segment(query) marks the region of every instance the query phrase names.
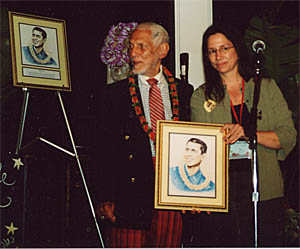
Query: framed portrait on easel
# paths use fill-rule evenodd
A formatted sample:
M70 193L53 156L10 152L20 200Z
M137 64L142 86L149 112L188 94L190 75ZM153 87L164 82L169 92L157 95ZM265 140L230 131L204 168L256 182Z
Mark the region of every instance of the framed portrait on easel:
M13 85L17 87L35 88L44 89L66 91L71 91L69 64L65 21L52 18L36 16L14 12L9 12L9 22L12 60L13 74Z
M228 147L223 140L223 135L220 131L222 124L208 124L192 122L158 120L158 129L156 141L156 152L155 193L155 208L159 209L182 210L194 210L217 212L228 212Z

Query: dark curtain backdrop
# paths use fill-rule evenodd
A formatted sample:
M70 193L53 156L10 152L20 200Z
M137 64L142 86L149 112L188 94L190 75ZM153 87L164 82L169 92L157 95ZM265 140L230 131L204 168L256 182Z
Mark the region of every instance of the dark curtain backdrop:
M174 0L130 1L85 1L1 1L1 83L0 115L1 119L1 149L0 160L2 166L0 174L7 173L12 164L11 157L15 153L23 98L22 88L13 87L10 52L8 17L8 10L17 12L60 19L65 20L67 34L72 93L61 93L75 142L78 148L84 173L89 176L89 151L93 143L98 142L93 140L95 107L102 94L103 87L106 83L106 65L101 62L99 55L104 40L111 25L121 22L131 22L154 21L164 26L169 32L171 40L170 52L164 63L174 72L174 55L175 51L174 40ZM41 136L67 149L72 150L71 144L58 98L54 91L31 89L24 130L23 145L30 144L24 152L25 157L21 160L25 163L21 177L18 195L26 197L19 201L15 215L22 215L22 226L14 233L20 242L19 247L100 247L99 241L75 160L64 153L50 146L36 141L35 136ZM251 18L255 15L264 13L265 8L276 9L276 1L227 1L213 0L213 21L228 21L244 32ZM299 26L299 1L286 1L274 24L296 25L291 20ZM290 167L284 167L291 169L286 174L288 180L288 192L293 206L299 211L299 172ZM299 154L293 153L289 161L289 165L299 165ZM2 217L1 222L1 235L7 236L7 230ZM0 181L1 192L6 189ZM7 178L13 180L10 173ZM0 215L5 214L2 208Z
M66 108L71 119L93 115L95 99L100 98L101 90L106 82L106 65L100 61L100 52L104 40L111 26L123 22L130 22L155 21L164 26L169 31L171 39L171 50L164 63L172 70L174 69L174 13L173 1L1 1L1 27L2 52L1 65L2 69L6 63L4 75L1 76L2 95L9 96L5 94L13 94L17 97L19 101L13 100L14 112L18 112L21 107L17 108L18 104L22 98L22 94L21 89L12 89L11 63L9 59L9 37L7 13L9 10L17 12L66 20L66 24L72 91L71 93L64 93L63 98L65 102ZM52 91L40 91L36 90L31 94L38 98L43 95L42 100L44 105L54 97ZM87 134L81 137L74 131L77 143L84 145L90 143L89 139L91 139ZM29 109L33 109L37 107L31 105ZM49 103L52 108L53 103ZM51 115L48 111L47 115Z
M104 40L111 26L123 22L133 22L154 21L162 25L169 31L171 50L164 63L174 72L174 12L173 1L1 1L1 162L3 166L1 173L7 173L9 179L14 180L18 178L17 185L13 190L6 191L7 186L3 186L1 191L4 198L11 194L14 198L12 206L8 209L1 209L1 214L5 215L8 219L1 219L1 240L10 238L13 234L7 234L6 226L10 225L10 218L19 229L13 233L19 247L100 247L99 239L76 162L72 157L53 147L36 140L37 135L68 150L73 151L58 97L54 91L46 90L30 89L29 98L22 145L29 145L23 153L22 162L26 165L20 167L19 171L12 167L11 157L16 149L18 131L21 119L21 112L23 97L22 89L13 87L10 53L8 18L8 11L23 13L65 20L67 36L72 92L61 93L77 149L80 155L81 163L87 182L89 175L89 152L92 144L98 142L93 140L95 107L102 95L102 90L106 82L106 65L100 61L100 52ZM17 172L23 175L13 175ZM102 233L106 233L104 227Z

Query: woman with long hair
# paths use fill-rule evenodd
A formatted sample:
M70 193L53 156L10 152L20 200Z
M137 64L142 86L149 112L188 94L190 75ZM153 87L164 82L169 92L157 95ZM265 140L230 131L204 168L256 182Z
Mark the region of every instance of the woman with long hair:
M206 123L220 123L225 125L221 130L224 134L225 143L229 144L230 151L229 156L229 213L213 213L209 214L202 212L193 217L193 227L189 241L186 246L240 247L249 246L254 246L254 224L252 194L253 193L252 174L251 152L249 148L250 120L250 111L253 105L254 87L255 83L249 65L247 49L244 45L239 32L232 27L224 24L210 26L204 33L202 47L205 78L205 83L195 90L191 99L191 121ZM282 246L282 241L280 235L283 229L283 199L284 193L282 176L278 160L284 160L296 144L296 131L291 117L291 113L283 96L274 80L269 78L262 78L260 96L257 108L261 118L257 120L257 129L256 133L258 162L258 190L259 194L258 209L258 246ZM244 151L243 155L236 156L238 151Z

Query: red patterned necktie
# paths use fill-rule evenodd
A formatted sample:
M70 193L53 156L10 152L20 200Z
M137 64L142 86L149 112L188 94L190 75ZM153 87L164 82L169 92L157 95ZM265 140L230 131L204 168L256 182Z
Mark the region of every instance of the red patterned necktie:
M164 110L161 93L159 88L157 85L158 81L154 78L152 78L147 80L147 81L151 86L149 96L150 117L151 121L151 128L156 135L157 125L157 120L163 120L165 119Z

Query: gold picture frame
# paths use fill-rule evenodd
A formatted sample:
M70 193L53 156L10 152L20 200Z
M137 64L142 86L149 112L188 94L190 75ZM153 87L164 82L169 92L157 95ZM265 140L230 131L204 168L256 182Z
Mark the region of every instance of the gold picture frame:
M167 121L158 121L158 125L156 143L156 151L155 192L155 200L154 207L157 209L182 210L195 210L215 212L228 212L228 147L223 140L223 135L220 131L222 124L208 124L192 122L176 121Z
M34 88L65 91L71 91L71 87L69 65L66 30L66 25L64 20L57 19L26 14L9 11L9 20L13 77L13 85L17 87L30 88Z

